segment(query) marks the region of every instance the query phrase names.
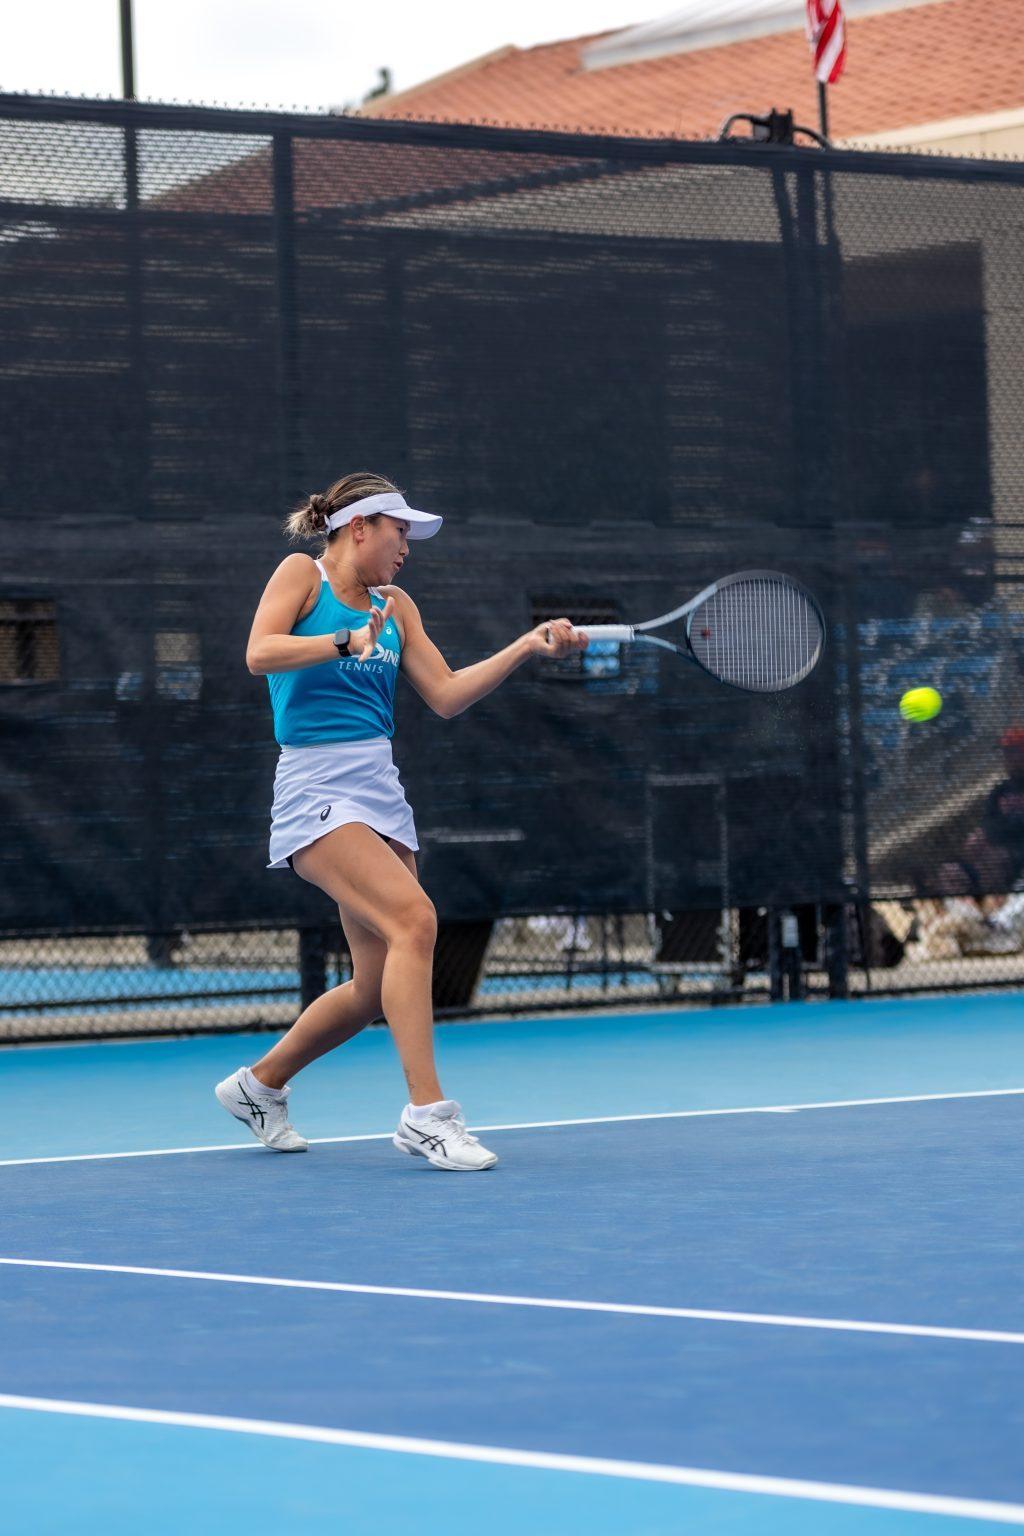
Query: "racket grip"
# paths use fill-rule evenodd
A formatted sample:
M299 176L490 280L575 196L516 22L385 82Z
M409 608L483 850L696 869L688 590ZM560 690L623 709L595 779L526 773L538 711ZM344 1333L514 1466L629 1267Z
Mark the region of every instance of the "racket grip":
M632 642L635 638L635 632L634 627L626 624L601 624L597 625L582 625L574 627L577 632L585 633L591 640L603 641Z

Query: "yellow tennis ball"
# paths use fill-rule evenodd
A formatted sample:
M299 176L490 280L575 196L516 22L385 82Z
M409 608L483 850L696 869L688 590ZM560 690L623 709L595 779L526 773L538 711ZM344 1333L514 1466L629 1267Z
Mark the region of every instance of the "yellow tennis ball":
M907 691L902 697L899 704L900 712L904 719L915 722L923 722L934 718L941 710L943 701L938 691L932 687L920 687Z

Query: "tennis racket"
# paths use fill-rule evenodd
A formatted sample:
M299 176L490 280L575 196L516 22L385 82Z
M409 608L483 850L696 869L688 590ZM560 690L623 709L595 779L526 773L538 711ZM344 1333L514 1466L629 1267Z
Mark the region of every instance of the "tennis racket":
M779 692L795 686L813 670L823 653L826 637L825 619L816 598L803 586L785 575L773 571L751 570L733 574L711 584L688 602L659 617L635 625L611 624L578 627L592 640L655 645L694 662L713 677L736 688L755 693ZM649 632L685 618L682 644L654 635Z

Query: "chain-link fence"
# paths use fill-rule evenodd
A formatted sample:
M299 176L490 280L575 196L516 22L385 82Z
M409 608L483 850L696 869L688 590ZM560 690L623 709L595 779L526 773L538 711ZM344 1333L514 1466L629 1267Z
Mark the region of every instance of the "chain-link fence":
M284 548L280 520L301 495L358 466L381 470L447 520L401 575L453 667L498 650L537 621L563 612L579 624L635 621L666 610L732 569L784 569L816 592L831 628L823 664L788 696L743 697L642 648L616 645L517 674L459 721L437 722L411 694L400 699L395 753L421 831L420 875L441 916L434 999L441 1013L1017 984L1024 935L1024 312L1019 302L1024 166L761 145L705 144L8 97L0 100L0 730L4 834L0 852L0 1033L5 1037L287 1024L302 1001L347 974L328 902L289 874L266 874L265 835L275 754L264 688L241 664L252 610ZM926 726L900 720L899 695L922 683L941 690L944 711Z
M879 902L865 907L642 914L540 915L442 925L435 958L434 1000L438 1018L548 1013L569 1009L623 1009L667 1003L728 1003L1024 986L1024 897L1004 901L965 898ZM68 1039L78 1037L277 1029L289 1026L304 1003L352 975L339 926L296 930L266 928L134 935L106 934L0 936L0 1041Z

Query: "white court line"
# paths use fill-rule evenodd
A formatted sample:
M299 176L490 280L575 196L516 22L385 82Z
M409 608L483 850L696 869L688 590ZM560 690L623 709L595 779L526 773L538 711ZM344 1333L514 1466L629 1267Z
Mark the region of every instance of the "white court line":
M225 1144L215 1144L87 1154L77 1154L0 1160L0 1168L40 1164L155 1157L241 1150L253 1152L267 1150L254 1138L245 1142ZM310 1144L389 1140L393 1132L387 1132L331 1138L310 1138Z
M310 1280L154 1267L0 1257L0 1265L6 1266L188 1280L326 1292L659 1318L692 1320L978 1342L1024 1345L1024 1333L982 1329L889 1323L821 1317L604 1302L569 1299Z
M292 1423L0 1394L0 1408L223 1431L486 1464L523 1467L840 1504L935 1514L1024 1526L1024 1505L870 1487L727 1472L710 1469L521 1450L512 1448L381 1434Z
M1024 1087L882 1097L768 1106L751 1106L589 1117L472 1126L472 1130L487 1133L498 1131L567 1127L586 1125L770 1113L793 1113L801 1111L1020 1095L1024 1094ZM8 1159L0 1160L0 1167L176 1155L237 1150L257 1151L262 1149L255 1140L241 1143L220 1144L127 1151ZM390 1140L393 1133L389 1132L330 1137L310 1138L310 1145L322 1145Z

